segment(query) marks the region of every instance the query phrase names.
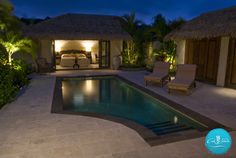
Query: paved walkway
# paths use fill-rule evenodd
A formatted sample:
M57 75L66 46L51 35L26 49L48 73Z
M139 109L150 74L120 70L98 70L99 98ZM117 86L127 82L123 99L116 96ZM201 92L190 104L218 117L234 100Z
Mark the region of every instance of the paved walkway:
M188 108L204 115L208 117L234 129L236 129L236 90L227 88L217 87L213 85L205 84L198 82L197 83L197 88L192 91L191 95L187 96L182 93L178 93L168 94L167 91L167 87L162 88L157 86L148 86L148 90L149 89L182 105ZM143 72L134 73L136 72L131 73L125 72L120 73L120 75L144 87L144 85L143 76L147 74L147 72Z
M96 73L101 74L113 73L121 75L138 84L143 85L143 76L148 72L123 72L107 70L108 71L84 71L80 72L76 71L59 72L47 75L35 75L25 92L13 102L5 106L0 112L0 158L67 158L153 158L162 157L175 158L179 157L184 158L219 157L209 154L204 145L204 138L200 138L182 141L153 147L151 147L133 130L120 124L113 122L96 118L82 116L55 114L50 113L54 87L55 83L55 76L73 75L87 75ZM168 94L165 88L161 88L150 86L150 89L179 103L189 108L232 128L236 128L236 91L231 89L222 88L218 88L214 86L198 83L197 88L190 97L179 94ZM234 142L231 149L226 155L220 157L236 157L236 147ZM236 132L231 132L231 136L233 137L233 141L236 142Z

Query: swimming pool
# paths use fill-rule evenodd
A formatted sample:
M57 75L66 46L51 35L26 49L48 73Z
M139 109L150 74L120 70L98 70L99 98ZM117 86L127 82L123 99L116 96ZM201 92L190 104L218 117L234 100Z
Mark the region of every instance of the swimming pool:
M203 129L207 126L203 124L172 108L166 104L147 94L116 77L112 76L107 76L105 77L75 78L66 78L62 80L62 90L63 106L63 110L67 111L80 112L101 114L118 117L124 118L135 122L144 126L149 129L153 132L158 135L163 135L183 131L197 129Z
M102 76L57 77L55 86L51 112L59 114L66 114L90 116L108 120L120 123L135 130L151 146L183 140L205 136L208 131L215 128L222 128L232 130L204 116L166 98L161 96L156 93L118 75L105 75Z

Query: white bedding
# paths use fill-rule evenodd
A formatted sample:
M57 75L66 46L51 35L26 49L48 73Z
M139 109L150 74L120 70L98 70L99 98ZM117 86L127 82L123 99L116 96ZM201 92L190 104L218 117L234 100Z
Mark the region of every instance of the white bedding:
M76 60L77 57L77 63L78 63L80 67L88 67L90 63L90 59L87 58L86 55L82 54L63 54L61 57L61 61L60 65L66 67L71 67L75 64Z

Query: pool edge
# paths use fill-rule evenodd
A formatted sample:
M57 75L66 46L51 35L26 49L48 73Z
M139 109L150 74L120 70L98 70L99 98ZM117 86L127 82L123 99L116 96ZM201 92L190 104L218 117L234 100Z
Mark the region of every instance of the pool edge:
M115 122L120 123L136 131L150 146L154 146L169 143L202 137L206 135L209 130L216 128L223 128L229 131L232 131L232 129L225 126L203 115L185 107L173 101L154 92L131 81L123 77L116 74L110 74L106 75L97 75L75 76L64 76L56 77L56 81L54 91L53 99L52 104L51 113L62 114L67 114L85 116L93 117L97 118L111 121ZM63 78L76 78L81 77L79 78L96 77L106 77L108 76L113 76L118 78L134 87L163 102L167 104L171 107L183 113L190 116L201 123L202 122L208 126L208 129L203 131L199 131L198 133L191 134L186 134L185 132L177 133L170 135L158 136L155 134L149 129L133 121L126 119L118 117L111 116L93 113L81 112L75 112L67 111L63 110L63 104L61 88L61 82Z

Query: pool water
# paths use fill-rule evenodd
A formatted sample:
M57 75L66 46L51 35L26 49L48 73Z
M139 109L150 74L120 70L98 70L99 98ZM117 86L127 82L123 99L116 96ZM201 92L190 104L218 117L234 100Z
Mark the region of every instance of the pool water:
M63 79L62 84L63 110L77 112L86 112L106 115L124 118L130 120L131 120L148 128L158 135L168 134L170 133L194 129L204 128L203 125L196 121L165 104L153 97L130 85L124 81L116 77L112 76L105 77L76 78L67 78Z

